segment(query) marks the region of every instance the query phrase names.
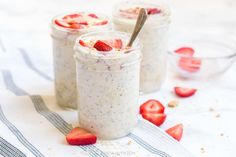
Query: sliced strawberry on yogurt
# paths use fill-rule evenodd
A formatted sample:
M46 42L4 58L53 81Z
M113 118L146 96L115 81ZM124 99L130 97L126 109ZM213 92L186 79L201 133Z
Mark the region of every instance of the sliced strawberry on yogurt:
M96 18L97 20L98 16L96 14L92 13L87 15L91 17L93 18Z
M95 23L96 26L101 25L105 25L109 22L106 20L105 20Z
M164 123L164 122L166 118L166 114L162 113L153 113L155 114L151 113L143 113L142 116L143 118L156 125L157 126L159 126Z
M193 56L195 51L193 48L189 47L182 47L180 48L176 50L175 49L175 53L176 53L187 56Z
M89 47L89 44L83 41L84 40L79 40L79 44L84 47Z
M81 14L76 13L74 14L70 14L63 17L64 20L76 18L81 17Z
M106 51L104 52L108 51L111 51L112 49L112 47L106 43L100 40L98 40L94 45L93 47L99 51Z
M78 127L75 128L69 132L70 133L66 135L66 139L69 144L72 145L84 145L95 144L97 139L97 137L91 133L90 133L83 129Z
M176 94L177 95L181 97L189 97L195 94L197 90L198 89L190 88L176 87L174 87L174 90Z
M164 107L161 102L157 101L157 100L152 99L150 100L149 100L144 103L140 106L140 112L141 114L150 113L154 113L152 114L157 113L164 113L165 108Z
M103 42L107 43L109 45L113 48L117 49L121 49L123 47L123 43L121 39L112 39L110 40L104 40Z
M157 8L148 8L146 9L148 14L148 15L152 15L161 13L161 10Z
M66 23L65 21L56 19L55 21L55 25L56 24L59 26L66 28L70 28L70 24Z
M178 141L180 141L182 137L183 133L183 125L181 124L177 124L179 125L176 125L166 130L166 134L167 133L172 137Z

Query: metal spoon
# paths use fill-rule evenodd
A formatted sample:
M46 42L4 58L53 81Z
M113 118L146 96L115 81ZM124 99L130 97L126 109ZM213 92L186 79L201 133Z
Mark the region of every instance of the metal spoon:
M142 8L141 8L139 12L139 13L134 29L130 39L127 45L127 47L131 47L136 38L144 24L147 18L147 13L146 9Z

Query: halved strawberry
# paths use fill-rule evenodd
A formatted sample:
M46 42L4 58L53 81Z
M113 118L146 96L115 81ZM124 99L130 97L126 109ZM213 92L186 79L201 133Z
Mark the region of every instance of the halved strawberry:
M193 58L187 58L181 57L179 61L179 67L183 70L193 73L198 72L200 69L202 63L201 59Z
M157 126L159 126L164 123L164 122L166 118L166 114L162 113L143 113L142 116L143 118L156 125Z
M193 48L189 47L182 47L174 51L176 52L176 53L187 56L193 56L195 51L194 50Z
M76 13L74 14L70 14L63 17L64 20L70 19L77 18L81 16L81 14Z
M67 23L65 21L56 19L55 21L55 25L56 24L59 26L67 28L70 28L70 25Z
M108 21L106 20L103 21L95 23L95 25L104 25L108 23Z
M94 48L95 48L99 51L111 51L112 49L113 48L104 42L100 40L99 40L94 44Z
M95 14L92 13L90 14L87 15L93 18L97 18L99 17Z
M161 10L157 8L147 8L147 11L148 15L152 15L157 14L161 12Z
M161 102L158 101L153 99L151 99L147 101L140 106L140 112L141 114L148 113L164 113L165 108L164 107L161 103Z
M189 97L195 94L197 90L198 89L188 88L178 87L174 87L174 90L176 94L177 95L181 97Z
M87 145L96 143L97 137L91 133L90 133L83 129L78 127L77 127L72 130L71 130L69 134L67 134L66 138L67 142L71 145Z
M177 124L179 125L176 125L166 130L166 134L167 133L171 136L178 141L180 141L182 137L183 133L183 125L181 124Z

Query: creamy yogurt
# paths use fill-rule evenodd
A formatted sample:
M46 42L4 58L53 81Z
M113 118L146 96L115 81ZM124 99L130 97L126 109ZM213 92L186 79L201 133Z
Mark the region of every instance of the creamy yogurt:
M99 30L107 30L111 27L106 16L98 14L93 14L81 12L76 13L70 13L59 15L52 19L51 26L52 31L51 34L53 41L53 54L54 64L55 86L55 92L57 103L62 107L67 107L76 109L77 105L76 72L75 61L73 57L74 53L73 48L76 38L81 35L92 31Z
M163 3L154 4L150 3L141 1L135 2L123 2L116 5L114 9L113 16L113 25L116 30L131 33L134 27L140 8L142 7L146 8L149 15L147 20L139 35L139 38L142 45L142 49L143 57L141 65L140 82L140 91L143 93L147 93L158 90L165 79L165 75L167 68L166 47L167 41L167 37L168 29L170 21L170 11L167 5Z
M138 107L139 89L139 83L141 52L137 41L132 48L126 49L125 46L128 41L128 35L120 32L97 32L81 36L77 40L75 47L75 55L77 66L77 78L79 93L78 91L79 99L79 106L78 110L79 114L79 122L80 126L92 132L102 139L115 139L126 135L131 132L137 123L139 106ZM99 45L98 40L111 46L110 48L100 43ZM101 49L108 50L106 51L101 51ZM121 41L122 43L118 42L116 41Z

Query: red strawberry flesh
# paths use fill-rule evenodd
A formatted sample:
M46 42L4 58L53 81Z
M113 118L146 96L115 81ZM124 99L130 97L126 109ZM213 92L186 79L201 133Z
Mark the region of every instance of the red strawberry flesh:
M156 100L153 99L149 100L144 103L140 106L140 112L141 114L146 113L164 113L165 108L164 107L161 103L162 102L160 102Z
M164 123L164 122L166 118L166 114L160 113L143 113L142 116L143 118L156 125L157 126L159 126Z
M112 50L112 47L104 42L100 40L98 40L94 45L93 47L99 51L107 52Z
M70 131L70 132L66 137L67 142L71 145L84 145L95 144L97 139L98 138L94 135L81 128L77 127Z
M179 87L175 87L174 90L176 94L177 95L181 97L189 97L195 94L197 90L192 88L187 88Z
M177 124L179 125L176 125L166 130L166 134L167 133L171 136L178 141L180 141L182 137L183 133L183 125L181 124Z
M162 13L160 12L162 11L157 8L147 8L147 11L148 15L152 15Z

